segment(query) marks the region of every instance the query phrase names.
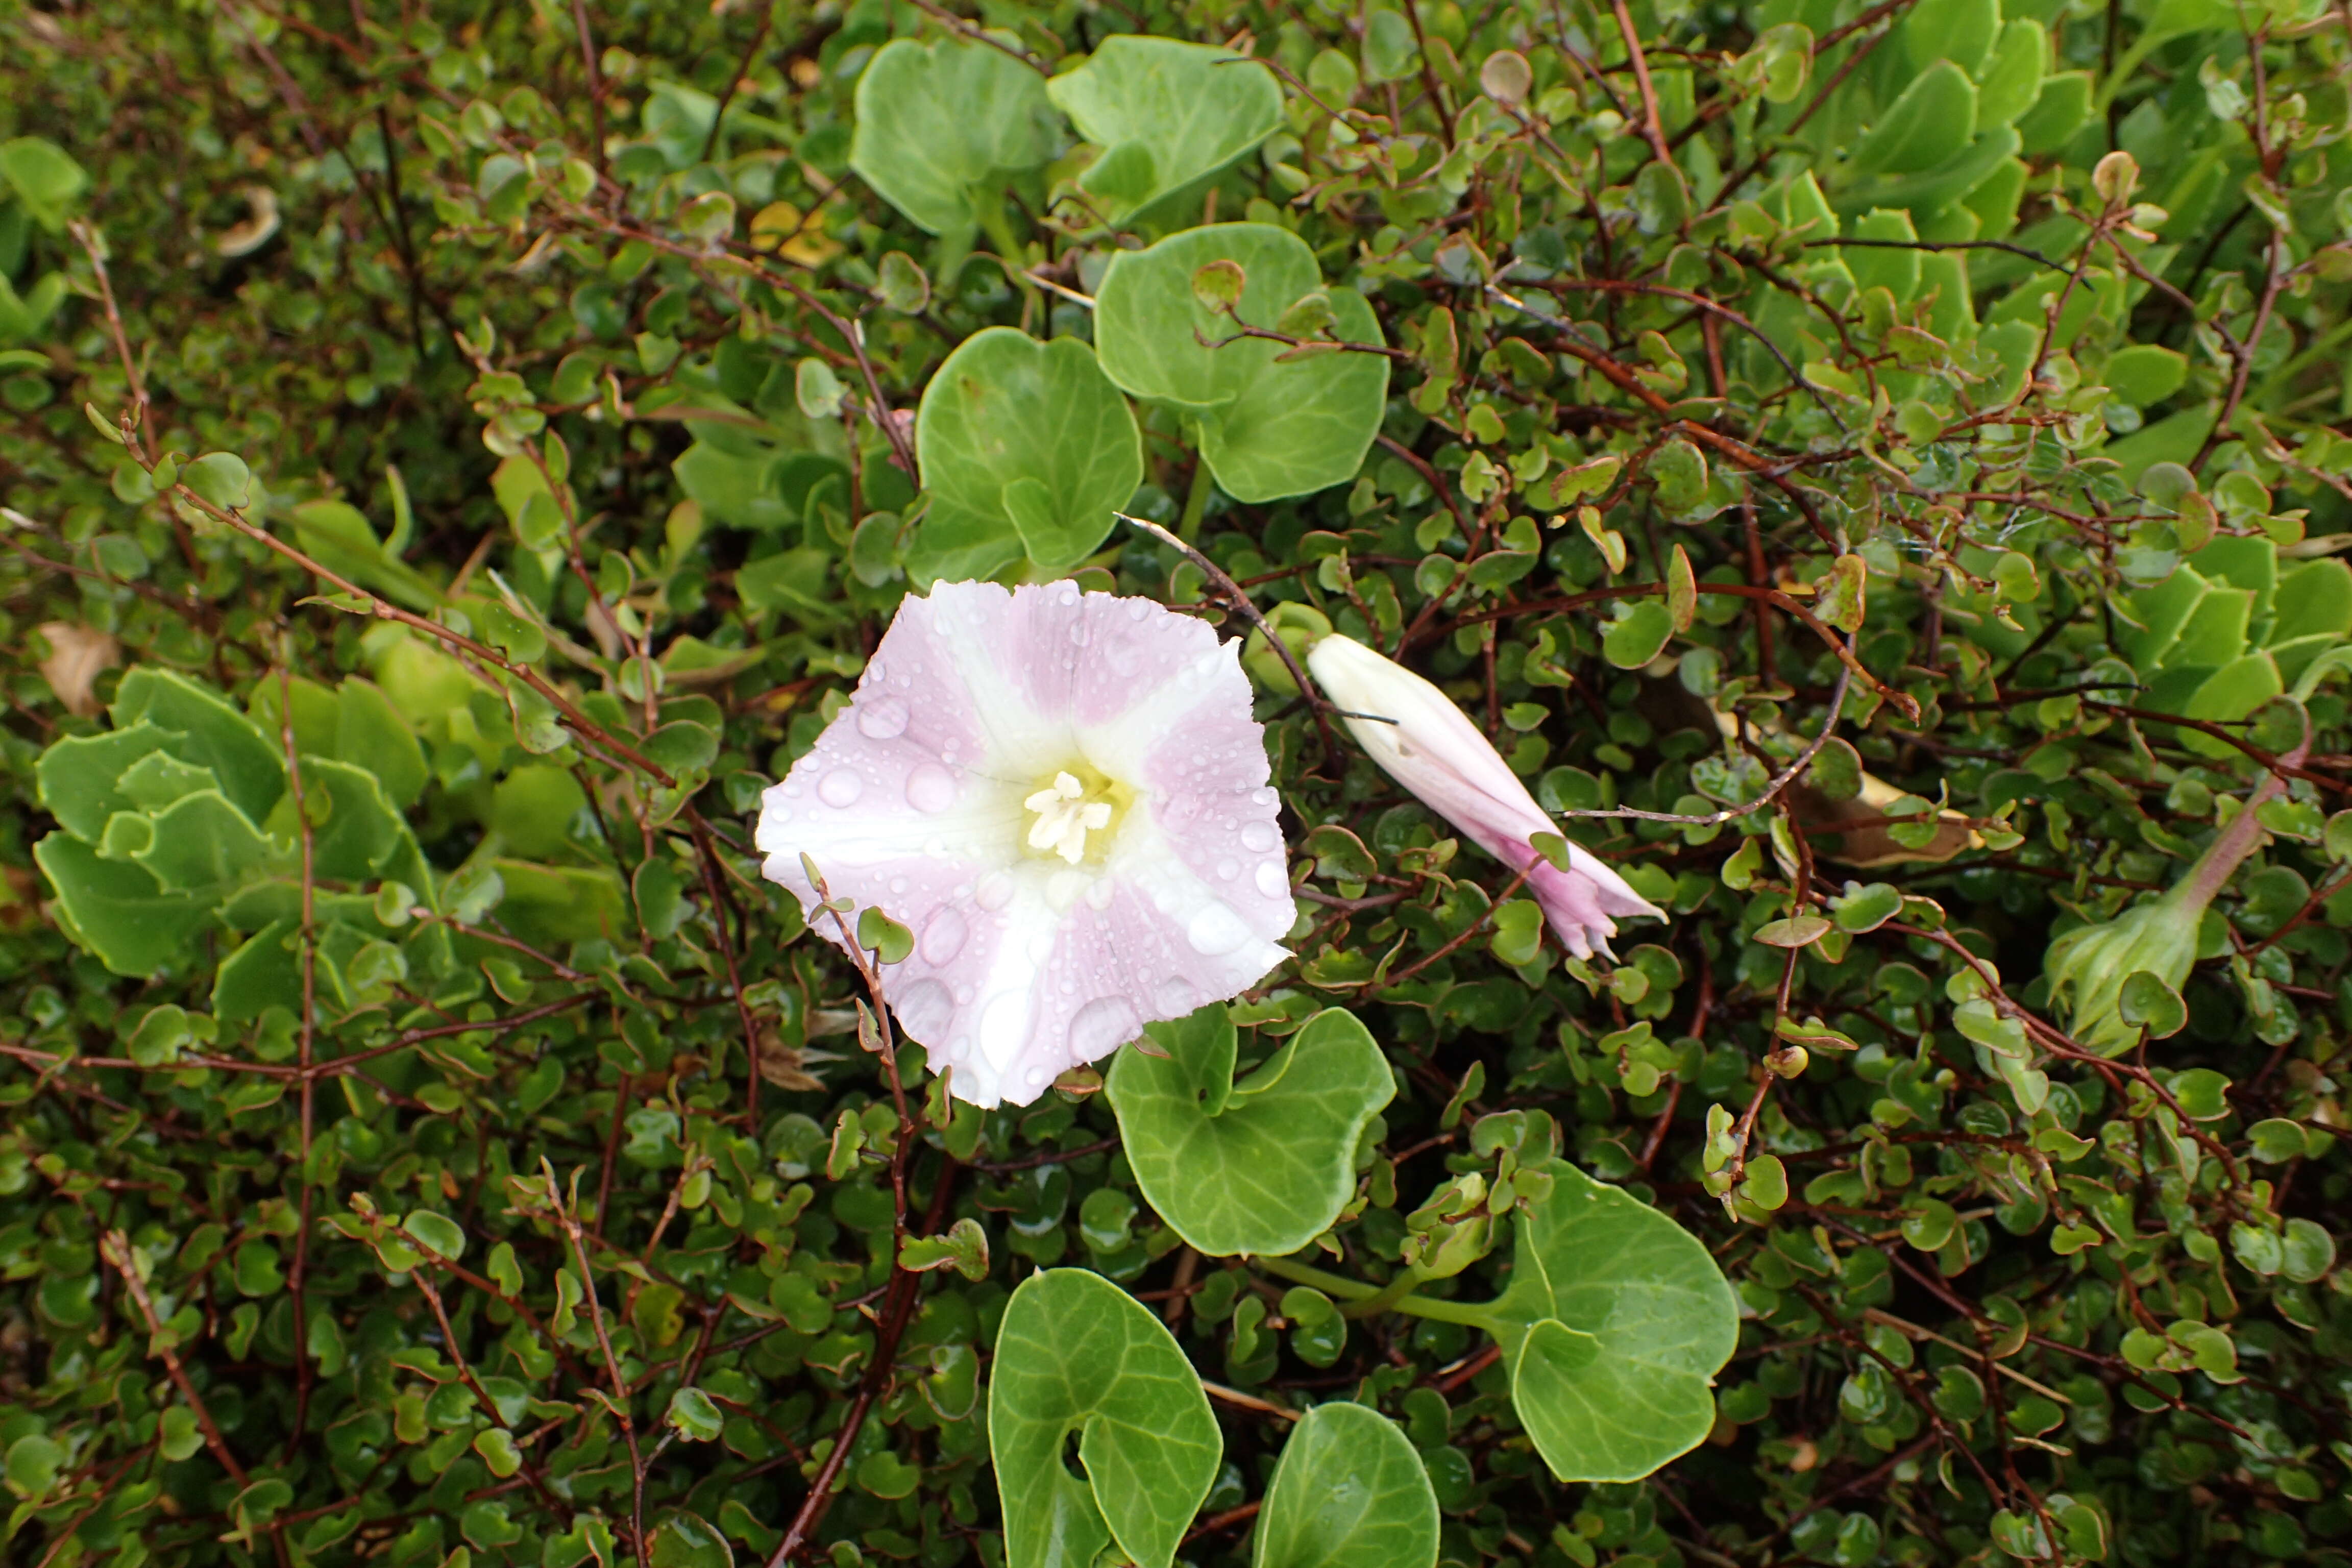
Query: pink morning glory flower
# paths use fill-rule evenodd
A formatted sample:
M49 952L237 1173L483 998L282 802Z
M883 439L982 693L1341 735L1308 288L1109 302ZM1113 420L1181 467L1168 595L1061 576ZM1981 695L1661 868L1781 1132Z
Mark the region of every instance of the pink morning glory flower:
M1146 599L1084 592L1068 582L1009 589L991 583L944 583L903 603L851 700L783 782L766 791L757 835L767 877L816 905L800 858L808 855L834 896L881 910L914 933L911 954L881 969L884 993L906 1036L922 1044L957 1098L982 1107L1029 1103L1067 1068L1102 1058L1158 1021L1241 993L1288 955L1277 943L1296 921L1269 765L1235 642L1221 644L1208 626ZM828 914L816 928L838 944L842 936Z
M1558 868L1531 845L1532 836L1559 830L1487 739L1458 707L1431 682L1342 634L1324 636L1307 656L1308 670L1334 703L1355 715L1343 721L1359 743L1396 781L1513 871L1526 871L1526 886L1569 951L1580 958L1607 950L1619 917L1666 918L1609 867L1571 841L1567 846L1569 868Z

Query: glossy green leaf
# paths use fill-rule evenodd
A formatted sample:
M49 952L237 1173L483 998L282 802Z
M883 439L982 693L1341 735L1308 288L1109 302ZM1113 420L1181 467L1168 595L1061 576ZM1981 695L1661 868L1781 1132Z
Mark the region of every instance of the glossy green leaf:
M934 497L932 512L918 537L926 549L933 530L941 528L963 548L982 532L1008 538L1045 573L1065 572L1099 547L1144 476L1140 438L1128 405L1085 342L1066 336L1041 343L1013 329L992 327L965 340L932 376L919 408L917 436L925 484Z
M1051 79L1046 92L1087 140L1105 151L1080 176L1078 184L1098 204L1103 219L1116 224L1243 156L1265 140L1281 123L1282 90L1267 68L1222 47L1164 37L1118 34L1104 40L1083 65Z
M1978 92L1961 68L1944 58L1924 68L1885 111L1853 151L1853 167L1865 174L1906 174L1925 171L1945 161L1957 149L1967 145L1975 133Z
M653 1532L650 1558L651 1568L734 1568L734 1555L720 1532L699 1516L687 1511L673 1516Z
M1337 1401L1314 1407L1292 1427L1266 1491L1255 1535L1253 1568L1433 1568L1438 1555L1440 1515L1423 1458L1394 1422L1361 1404Z
M1509 1365L1515 1407L1553 1474L1569 1480L1637 1480L1703 1440L1716 1419L1711 1381L1738 1342L1738 1303L1705 1246L1666 1215L1619 1189L1603 1185L1562 1161L1540 1167L1554 1178L1549 1197L1519 1212L1511 1285L1488 1310Z
M189 763L211 769L228 800L254 822L264 822L285 788L281 744L214 692L176 673L142 665L124 675L110 713L118 731L130 730L144 721L178 736L166 748Z
M1062 1268L1033 1274L1021 1284L1005 1309L989 1386L989 1439L1005 1517L1005 1557L1010 1568L1086 1568L1112 1542L1141 1568L1169 1568L1184 1531L1215 1479L1223 1442L1196 1373L1160 1319L1099 1275ZM1073 1433L1084 1477L1071 1473L1063 1458Z
M1634 601L1621 618L1610 623L1602 637L1602 653L1609 662L1622 669L1640 668L1657 658L1674 634L1673 616L1663 602L1653 598Z
M1293 234L1273 226L1244 223L1193 228L1114 260L1097 295L1096 331L1103 371L1129 394L1170 405L1197 430L1201 452L1226 494L1249 503L1319 490L1354 477L1383 417L1388 375L1386 357L1370 353L1332 352L1281 364L1281 342L1234 337L1237 322L1268 330L1298 298L1326 286L1311 250ZM1192 279L1200 268L1216 260L1233 260L1244 269L1247 285L1233 319L1209 312L1192 293ZM1339 341L1372 344L1382 342L1378 322L1362 296L1344 288L1330 294Z
M967 228L981 219L981 205L1000 202L1002 179L1013 173L1036 167L1053 155L1056 139L1044 77L1012 55L978 39L947 37L923 42L900 37L884 46L866 67L856 91L856 128L849 164L873 189L930 234Z
M71 935L116 973L143 977L177 961L193 936L211 919L212 900L165 891L144 868L123 861L101 859L91 847L65 834L50 834L35 846L35 858L55 891L58 916Z
M2034 106L2042 92L2052 53L2048 28L2030 18L2022 17L2008 21L2001 26L1990 58L1976 79L1979 89L1978 123L1981 130L2010 125Z
M72 836L93 844L102 836L109 818L120 812L141 808L119 783L125 773L150 755L172 756L168 750L180 737L142 721L102 734L68 737L45 750L37 764L36 776L40 802Z
M1355 1189L1354 1152L1364 1127L1395 1095L1394 1079L1370 1033L1351 1014L1334 1008L1318 1013L1243 1081L1233 1081L1237 1033L1223 1005L1212 1005L1181 1020L1147 1026L1146 1033L1168 1056L1162 1059L1131 1048L1118 1054L1107 1084L1138 1184L1154 1209L1199 1250L1213 1256L1291 1254L1328 1227Z
M79 164L54 142L39 137L25 136L0 142L0 178L43 226L54 232L64 227L68 211L89 184L88 175Z

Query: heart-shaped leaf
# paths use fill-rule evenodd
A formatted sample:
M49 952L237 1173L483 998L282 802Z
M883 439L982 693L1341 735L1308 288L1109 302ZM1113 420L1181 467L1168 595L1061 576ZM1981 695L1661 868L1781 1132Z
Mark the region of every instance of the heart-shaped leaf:
M999 202L1001 175L1042 165L1053 155L1058 139L1044 78L1015 57L978 39L943 38L925 43L901 37L877 52L857 83L850 165L874 190L929 233L967 230L978 222L981 203Z
M1365 1026L1344 1009L1321 1011L1243 1083L1233 1083L1237 1033L1223 1005L1213 1005L1179 1020L1149 1026L1146 1032L1169 1056L1160 1059L1133 1049L1119 1053L1107 1082L1129 1159L1146 1200L1182 1237L1203 1254L1281 1256L1297 1251L1330 1226L1355 1190L1354 1151L1366 1125L1396 1092L1392 1074Z
M930 562L934 530L962 552L992 541L1006 565L1025 553L1046 574L1065 572L1098 548L1144 477L1139 434L1128 405L1085 343L1069 336L1041 342L1013 328L989 328L964 341L933 375L919 405L916 432L924 480L933 498L932 511L918 535L913 563L919 572Z
M1269 331L1300 298L1325 287L1313 253L1298 237L1272 225L1213 225L1177 234L1142 251L1118 254L1097 294L1097 342L1104 371L1126 392L1175 407L1197 428L1199 448L1221 488L1236 500L1256 503L1315 491L1352 479L1380 426L1385 407L1389 363L1381 353L1332 351L1277 363L1289 350L1279 341L1237 337L1237 323ZM1220 259L1239 264L1247 282L1231 316L1211 312L1196 297L1192 281L1201 268ZM1329 295L1339 342L1381 344L1380 326L1362 295L1345 288Z
M1630 1481L1646 1476L1705 1439L1715 1420L1712 1377L1727 1362L1738 1340L1738 1303L1706 1247L1667 1215L1558 1160L1538 1167L1554 1177L1549 1194L1519 1214L1511 1285L1488 1310L1510 1371L1514 1405L1547 1464L1563 1480Z
M1010 1568L1089 1563L1112 1542L1141 1568L1168 1568L1187 1527L1215 1479L1223 1452L1222 1436L1196 1373L1166 1327L1147 1309L1098 1275L1076 1268L1034 1273L1017 1289L1004 1310L989 1390L989 1436L1005 1520L1005 1556ZM1062 1456L1074 1431L1085 1479L1071 1474Z
M1438 1552L1440 1520L1436 1499L1422 1458L1394 1423L1364 1405L1338 1401L1313 1408L1294 1428L1282 1451L1258 1521L1253 1568L1432 1568Z
M1085 138L1106 151L1080 177L1078 186L1096 198L1107 221L1120 223L1152 203L1234 162L1265 141L1281 123L1281 90L1268 68L1226 48L1169 38L1123 34L1106 39L1083 66L1054 79L1045 89L1052 100L1070 117Z

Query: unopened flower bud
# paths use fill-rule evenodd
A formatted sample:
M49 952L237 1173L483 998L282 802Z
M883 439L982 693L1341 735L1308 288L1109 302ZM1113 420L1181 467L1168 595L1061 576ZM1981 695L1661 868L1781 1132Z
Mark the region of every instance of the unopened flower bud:
M1566 845L1567 868L1557 867L1533 846L1534 837L1559 831L1483 732L1435 685L1342 634L1325 637L1307 657L1308 671L1339 710L1351 734L1387 773L1488 853L1526 877L1526 886L1569 951L1580 959L1606 947L1619 917L1666 918L1606 865L1573 843Z

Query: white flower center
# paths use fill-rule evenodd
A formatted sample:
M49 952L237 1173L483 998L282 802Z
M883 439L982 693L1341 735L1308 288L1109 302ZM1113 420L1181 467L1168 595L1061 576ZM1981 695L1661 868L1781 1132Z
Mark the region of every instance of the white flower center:
M1058 772L1051 783L1025 798L1024 806L1035 816L1025 838L1030 848L1055 854L1072 865L1079 864L1087 855L1088 832L1109 826L1114 812L1110 801L1089 798L1085 785L1071 772Z

